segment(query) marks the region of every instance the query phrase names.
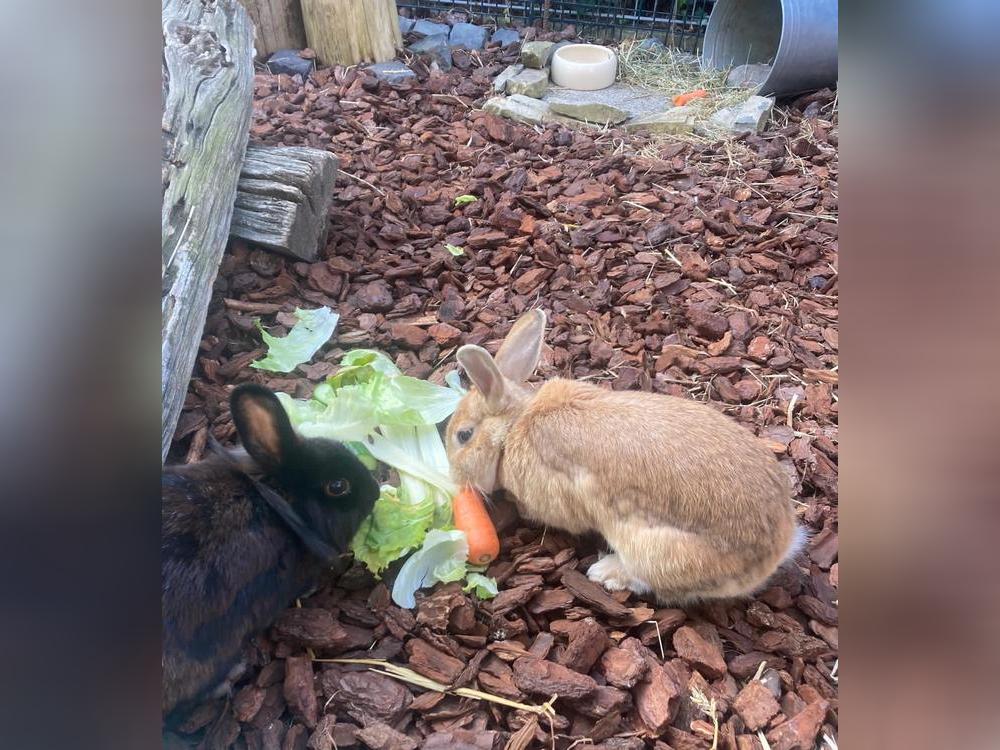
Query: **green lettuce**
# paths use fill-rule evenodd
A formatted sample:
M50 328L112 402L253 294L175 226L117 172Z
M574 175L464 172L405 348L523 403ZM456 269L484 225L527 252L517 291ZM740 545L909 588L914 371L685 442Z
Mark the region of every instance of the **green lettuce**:
M291 372L295 367L310 360L323 344L327 342L333 334L340 316L326 307L321 307L313 310L296 309L294 313L298 321L284 338L274 337L266 331L257 319L256 324L268 349L267 357L251 363L251 367L281 373Z
M376 350L356 349L343 356L339 371L315 388L312 398L303 400L277 394L296 430L305 437L324 437L346 443L370 469L382 463L399 474L399 487L384 486L372 512L352 539L352 552L378 577L393 561L410 554L393 587L393 600L415 606L414 591L437 582L458 581L466 578L481 599L496 595L496 584L479 570L471 571L466 566L468 547L464 533L452 527L451 499L458 490L451 478L448 459L437 425L451 415L464 393L456 374L446 379L447 387L404 375L387 355Z
M401 501L398 490L390 485L384 485L371 515L364 521L355 535L351 545L356 558L365 564L377 576L393 561L420 547L434 519L435 505L431 499L415 504Z
M392 590L392 599L399 606L409 609L417 606L414 595L417 590L432 586L438 582L448 582L460 580L466 575L466 559L468 555L468 543L464 532L457 530L448 530L433 529L427 532L422 548L410 556L399 571Z
M481 599L488 599L494 597L498 594L498 589L496 580L476 572L469 572L466 580L466 584L463 588L464 592L474 591L477 597Z

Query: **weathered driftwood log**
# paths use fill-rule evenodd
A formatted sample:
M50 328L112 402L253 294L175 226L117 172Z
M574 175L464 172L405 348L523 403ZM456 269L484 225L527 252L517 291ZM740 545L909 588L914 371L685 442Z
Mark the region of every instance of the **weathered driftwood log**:
M243 163L230 230L231 236L308 261L315 260L319 250L325 243L328 224L328 212L332 201L338 163L334 154L316 149L300 147L273 147L249 145Z
M162 0L163 62L162 176L162 327L161 331L162 455L165 459L184 400L206 318L212 288L227 241L239 174L249 134L253 72L253 28L246 10L235 0Z
M352 65L364 62L384 62L394 58L396 49L402 47L402 40L395 0L301 0L301 8L309 47L315 51L320 62L328 65L337 64Z
M306 47L306 37L299 0L242 0L256 28L255 46L258 57L265 57L278 50L285 49L301 49Z

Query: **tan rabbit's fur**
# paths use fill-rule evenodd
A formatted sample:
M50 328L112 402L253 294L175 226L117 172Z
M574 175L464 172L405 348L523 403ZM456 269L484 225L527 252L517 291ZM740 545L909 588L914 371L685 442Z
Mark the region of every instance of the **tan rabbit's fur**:
M475 386L461 402L448 427L447 446L455 481L476 485L482 492L507 489L527 518L575 533L595 531L603 535L614 552L593 565L587 575L611 589L628 589L641 593L652 591L661 602L675 602L744 595L760 587L801 542L802 535L795 522L788 481L767 446L739 424L698 401L641 392L615 392L581 382L553 378L534 391L522 384L538 364L545 316L538 310L527 313L515 324L494 360L480 347L462 347L458 357ZM460 444L457 435L465 430L466 444Z

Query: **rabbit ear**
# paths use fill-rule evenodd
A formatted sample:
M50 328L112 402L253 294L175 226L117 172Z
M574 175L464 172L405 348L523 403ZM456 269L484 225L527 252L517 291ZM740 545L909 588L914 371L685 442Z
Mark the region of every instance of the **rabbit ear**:
M516 383L525 382L531 375L537 366L541 354L546 318L542 309L533 309L523 314L515 323L506 337L496 356L496 364L503 375Z
M260 385L246 384L238 387L231 396L231 411L236 428L244 447L253 459L266 470L272 471L284 464L297 443L297 439L288 417L280 402L272 392Z
M483 348L473 345L466 345L459 348L456 357L471 381L485 398L488 405L495 406L501 403L506 387L504 378L490 354Z

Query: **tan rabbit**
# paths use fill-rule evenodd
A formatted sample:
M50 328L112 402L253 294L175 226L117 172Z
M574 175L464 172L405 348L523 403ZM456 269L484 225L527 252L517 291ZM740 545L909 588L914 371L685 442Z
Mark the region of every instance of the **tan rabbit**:
M805 537L795 521L787 479L764 443L734 421L698 401L642 392L614 392L590 384L556 378L533 390L525 384L540 359L546 317L541 310L531 310L515 323L495 358L479 346L462 346L456 356L474 386L461 402L447 428L447 448L455 481L471 484L486 494L501 488L512 494L524 517L575 533L595 531L603 535L614 552L592 564L587 576L611 590L629 589L639 594L653 592L662 603L746 595L759 588L785 559L796 553Z

